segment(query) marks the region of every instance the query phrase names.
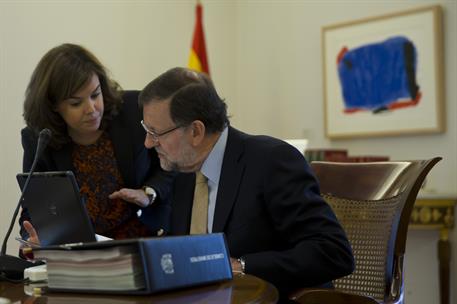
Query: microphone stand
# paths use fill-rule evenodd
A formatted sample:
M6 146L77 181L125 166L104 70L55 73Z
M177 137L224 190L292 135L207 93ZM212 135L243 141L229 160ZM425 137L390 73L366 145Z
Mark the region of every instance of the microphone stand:
M20 208L22 200L36 166L39 158L41 155L51 136L51 131L48 129L43 129L39 135L36 154L28 176L26 180L19 200L16 207L7 232L3 241L0 256L0 281L4 280L12 282L22 282L24 278L24 269L43 264L41 261L28 261L19 257L8 255L6 254L7 242L12 231Z

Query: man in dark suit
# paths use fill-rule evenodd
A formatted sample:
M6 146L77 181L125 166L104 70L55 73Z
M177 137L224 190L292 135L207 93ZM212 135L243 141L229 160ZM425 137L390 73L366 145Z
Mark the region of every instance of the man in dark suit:
M146 86L138 98L143 108L143 126L147 132L145 147L157 149L162 169L183 172L176 177L173 198L170 234L178 234L224 232L231 255L232 269L261 277L275 285L283 297L289 292L300 287L328 285L330 281L353 272L354 263L351 249L344 232L331 209L319 195L319 187L306 161L300 152L285 142L271 137L248 135L230 126L226 111L226 105L218 95L210 79L204 74L183 68L174 68L161 75ZM207 189L205 210L196 208L196 176L204 176L203 180L207 182ZM197 230L194 225L204 214L204 230Z

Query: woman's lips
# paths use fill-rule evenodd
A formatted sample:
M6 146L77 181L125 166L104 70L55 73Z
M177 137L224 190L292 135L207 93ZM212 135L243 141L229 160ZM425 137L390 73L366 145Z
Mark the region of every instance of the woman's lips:
M94 124L98 123L99 119L99 117L95 117L95 118L85 121L85 123L90 124Z

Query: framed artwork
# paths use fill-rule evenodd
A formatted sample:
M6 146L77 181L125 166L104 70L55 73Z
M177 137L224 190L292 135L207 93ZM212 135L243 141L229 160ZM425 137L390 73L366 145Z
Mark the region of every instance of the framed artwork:
M363 137L434 133L444 132L445 127L444 114L444 107L442 29L442 14L440 6L430 6L397 13L323 27L322 31L324 82L324 120L326 136L332 139L358 137Z

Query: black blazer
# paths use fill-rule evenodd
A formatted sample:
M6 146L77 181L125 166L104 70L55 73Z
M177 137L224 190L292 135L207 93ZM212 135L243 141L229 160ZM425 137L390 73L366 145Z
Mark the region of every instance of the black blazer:
M251 136L230 127L223 162L216 202L213 227L213 232L224 232L231 256L237 258L243 256L246 263L246 272L262 278L274 284L283 294L300 287L324 285L332 280L353 272L354 264L351 248L344 232L328 204L321 198L317 182L306 161L299 151L282 141L266 136ZM195 177L195 173L182 173L176 178L172 199L172 214L171 233L176 234L185 234L189 232Z
M168 232L170 209L169 198L173 176L160 168L160 163L155 149L146 149L144 145L145 132L140 123L142 119L142 111L138 104L138 91L126 91L123 95L124 101L119 113L111 122L107 130L113 143L117 163L126 188L137 189L147 185L152 187L158 192L158 198L152 206L142 209L141 221L151 230L152 234L161 228ZM47 146L34 171L74 171L72 160L72 144L68 144L57 150ZM37 136L34 131L27 127L21 131L23 151L23 171L28 172L32 165L37 146ZM22 228L23 220L29 219L27 209L23 209L20 219L22 237L28 235Z

